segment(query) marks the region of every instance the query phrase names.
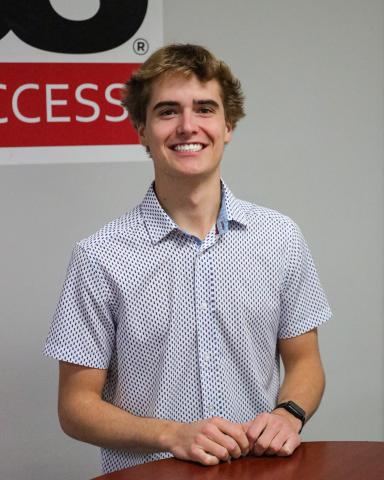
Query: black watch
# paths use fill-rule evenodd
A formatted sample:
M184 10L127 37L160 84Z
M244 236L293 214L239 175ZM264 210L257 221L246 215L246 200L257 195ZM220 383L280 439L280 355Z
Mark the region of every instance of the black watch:
M306 416L305 412L302 408L292 401L287 401L289 402L285 402L278 404L274 409L283 408L297 418L301 420L302 424L302 426L299 432L300 434L304 426L306 420Z

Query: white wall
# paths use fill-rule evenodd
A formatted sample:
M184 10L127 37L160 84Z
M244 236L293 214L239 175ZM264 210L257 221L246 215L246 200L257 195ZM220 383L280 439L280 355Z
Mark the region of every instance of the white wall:
M319 330L328 386L321 408L305 429L304 439L384 440L383 312L383 20L384 6L381 0L244 0L236 2L229 0L164 0L164 28L166 41L202 43L228 62L242 81L247 98L247 116L240 124L231 145L227 149L223 170L226 181L238 196L283 211L299 223L309 243L334 313L334 319ZM142 197L152 176L150 162L4 167L0 168L0 211L2 222L0 241L0 292L2 309L3 343L0 352L1 371L0 392L0 478L5 480L36 479L75 480L99 474L98 449L70 439L60 432L56 416L57 364L41 357L41 350L58 296L73 243L133 206Z

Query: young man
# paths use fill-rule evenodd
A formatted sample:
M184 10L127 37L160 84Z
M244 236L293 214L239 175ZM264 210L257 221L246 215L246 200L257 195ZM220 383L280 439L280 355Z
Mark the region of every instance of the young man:
M297 226L288 218L276 212L236 199L220 178L220 164L225 145L230 141L237 122L243 115L243 98L239 84L227 66L202 47L190 45L170 45L154 53L127 83L124 102L143 144L153 160L156 179L140 205L76 245L61 297L44 352L60 360L59 415L62 429L73 437L102 447L103 471L108 472L141 463L171 456L210 465L243 455L290 455L300 443L300 430L319 405L324 387L324 376L319 353L316 328L330 317L330 311L305 242ZM285 366L284 380L280 388L279 355Z

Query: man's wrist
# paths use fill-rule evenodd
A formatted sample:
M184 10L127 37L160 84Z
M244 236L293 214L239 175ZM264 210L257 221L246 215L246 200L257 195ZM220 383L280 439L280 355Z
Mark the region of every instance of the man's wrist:
M177 443L176 439L180 433L181 427L182 429L183 424L178 422L172 421L166 421L163 426L162 432L160 434L158 438L159 444L161 451L167 451L172 452L174 447Z
M297 419L299 419L301 423L301 427L298 433L301 433L302 428L303 428L306 421L306 413L303 408L293 401L289 400L284 402L278 403L278 404L275 409L280 409L280 408L285 410L290 414Z
M304 425L302 421L298 418L285 409L281 407L275 409L270 413L275 414L281 416L287 419L292 425L294 429L297 433L300 433Z

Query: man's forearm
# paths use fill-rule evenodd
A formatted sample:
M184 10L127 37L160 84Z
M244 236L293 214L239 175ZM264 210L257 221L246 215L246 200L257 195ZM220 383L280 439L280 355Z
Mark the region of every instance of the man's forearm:
M189 423L185 423L168 420L136 416L103 400L102 391L106 381L107 370L87 367L61 361L60 366L59 397L59 417L62 428L69 435L79 440L106 448L146 453L166 451L181 459L199 462L206 465L213 465L231 457L236 458L249 452L249 444L242 426L220 418L205 419Z
M73 438L105 448L119 449L144 452L153 452L166 451L171 448L171 437L174 436L179 425L175 422L159 419L140 417L131 414L119 408L100 399L97 394L87 393L67 401L65 405L59 405L59 413L60 423L64 431Z
M298 362L292 370L287 372L279 392L278 403L280 403L292 400L306 411L306 421L314 414L320 403L325 387L325 377L323 369L319 362L315 359L312 361L305 360Z
M319 406L325 387L325 377L323 369L318 345L317 330L313 329L305 334L287 339L280 340L278 345L285 371L284 380L281 386L278 398L278 403L285 402L291 400L298 404L306 413L306 421L310 418ZM279 413L286 413L291 416L293 416L288 412L279 409Z
M314 414L320 403L325 387L325 377L318 346L317 330L315 329L299 336L279 341L279 349L284 364L285 372L284 380L281 386L278 398L278 404L291 400L296 403L305 411L306 417L306 421ZM289 420L296 432L300 431L302 427L302 421L283 408L273 410L273 413L284 417Z
M180 459L198 462L207 465L215 465L221 460L225 461L229 458L236 458L249 452L249 444L242 426L220 418L214 418L188 423L182 423L160 419L137 417L93 396L87 396L79 400L73 399L73 403L68 404L64 407L59 405L59 412L60 422L64 431L69 435L79 440L97 445L106 448L135 451L145 453L168 451Z

